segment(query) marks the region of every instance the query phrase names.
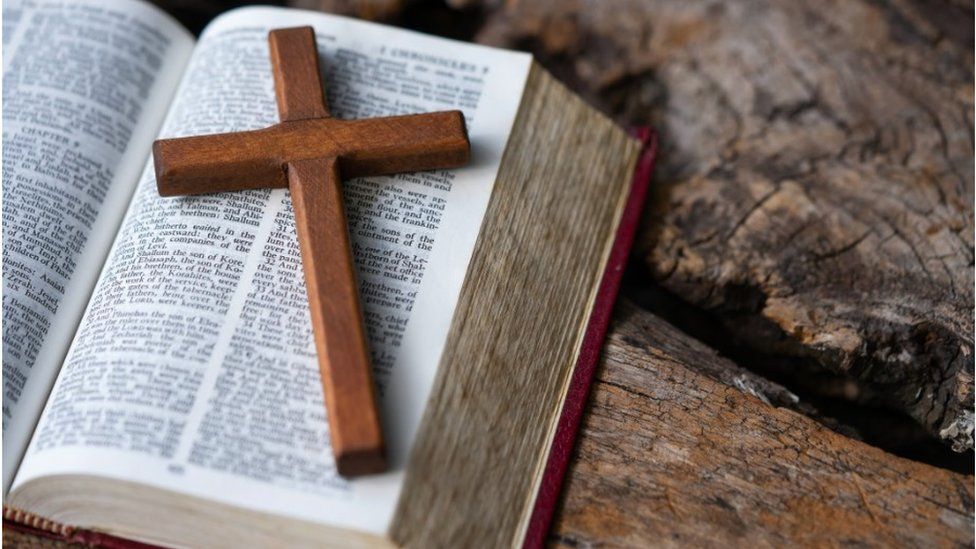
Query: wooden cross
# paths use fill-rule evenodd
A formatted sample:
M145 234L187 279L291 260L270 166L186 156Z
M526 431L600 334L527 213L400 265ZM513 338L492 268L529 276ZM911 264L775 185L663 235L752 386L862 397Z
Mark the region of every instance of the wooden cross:
M261 130L155 141L153 150L158 190L161 196L200 194L260 188L290 188L336 465L339 473L348 476L381 472L386 469L385 451L340 186L342 178L462 166L469 160L470 148L462 112L454 111L358 120L340 120L330 117L320 73L313 28L309 27L273 30L268 34L280 123Z

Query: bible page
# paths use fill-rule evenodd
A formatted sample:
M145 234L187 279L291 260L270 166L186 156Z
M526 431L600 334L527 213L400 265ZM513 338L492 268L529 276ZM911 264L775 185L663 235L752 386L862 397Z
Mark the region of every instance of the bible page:
M15 0L3 2L3 211L2 215L3 259L3 489L6 494L84 310L150 150L192 50L193 37L160 9L132 0L93 1Z
M402 483L403 469L429 393L463 280L528 74L531 56L442 39L336 16L273 8L244 8L217 18L202 35L162 132L163 138L263 128L278 122L266 35L273 28L314 25L330 109L338 118L360 118L455 109L464 111L472 145L472 163L462 169L347 180L343 190L392 471L349 481L335 474L290 198L284 188L165 199L158 196L151 164L147 165L131 207L15 483L14 489L44 475L83 473L134 481L250 509L383 535L388 527Z

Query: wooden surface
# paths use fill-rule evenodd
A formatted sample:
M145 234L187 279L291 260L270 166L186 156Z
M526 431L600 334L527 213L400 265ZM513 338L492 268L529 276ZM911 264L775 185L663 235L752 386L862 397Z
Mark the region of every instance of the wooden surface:
M626 125L652 122L661 132L663 146L630 290L637 297L646 287L668 295L669 320L736 359L737 365L699 344L692 354L647 340L674 328L660 320L626 321L610 341L551 540L563 546L730 545L838 545L973 546L973 478L901 459L822 428L825 423L842 432L864 429L859 421L882 412L893 418L904 414L949 453L962 450L957 467L973 471L973 7L966 2L851 1L808 4L789 0L620 2L613 10L596 3L525 0L516 3L480 2L485 20L475 35L477 42L529 50L573 89ZM742 382L741 367L777 380L805 399L774 398ZM899 450L915 444L886 418L873 439ZM847 417L825 418L803 399L827 403ZM778 406L770 407L743 392L758 394ZM722 378L702 375L703 364Z
M764 403L763 390L751 395L711 376L736 371L745 387L754 388L747 372L657 317L625 303L618 308L593 390L559 513L549 541L562 547L607 547L842 546L960 547L973 545L973 478L897 457L837 433L798 413Z
M530 0L504 3L463 1L486 8L486 21L474 37L480 42L530 50L575 90L625 124L653 122L661 131L663 148L641 248L649 285L657 285L722 326L710 341L731 348L762 370L803 392L908 414L931 435L960 452L973 448L973 10L971 2L837 1L814 3L774 0L684 2L679 0L625 1L608 10L601 3ZM696 336L707 337L692 324Z
M383 472L386 468L385 449L347 227L341 192L341 176L350 177L461 166L469 160L470 148L461 111L350 121L330 118L319 66L314 31L309 27L273 30L268 37L280 124L261 130L155 141L153 149L158 191L163 196L199 194L288 185L291 192L330 430L330 439L338 473L349 476Z

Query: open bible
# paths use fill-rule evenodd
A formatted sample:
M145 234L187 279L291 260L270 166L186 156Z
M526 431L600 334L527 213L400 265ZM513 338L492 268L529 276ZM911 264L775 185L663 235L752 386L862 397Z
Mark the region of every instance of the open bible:
M90 1L24 0L3 3L3 480L5 525L42 535L102 545L249 546L335 545L466 546L538 545L545 534L654 160L650 135L635 140L562 87L528 56L319 13L260 7L232 10L211 23L197 40L160 10L137 0ZM269 29L313 25L330 106L338 118L356 118L455 109L466 116L473 161L467 168L352 180L342 186L391 469L389 473L350 480L337 475L332 457L290 198L286 190L262 190L180 198L158 197L150 155L153 139L264 128L277 120L267 41Z

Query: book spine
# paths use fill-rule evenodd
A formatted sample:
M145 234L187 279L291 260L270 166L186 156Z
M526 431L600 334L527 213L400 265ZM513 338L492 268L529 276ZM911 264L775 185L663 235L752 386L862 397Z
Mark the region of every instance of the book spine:
M32 513L3 505L3 527L33 537L57 540L65 543L90 547L100 547L106 549L155 549L157 546L147 544L106 534L99 532L66 525L44 518Z
M3 505L3 518L4 526L12 525L15 528L19 526L23 529L28 529L35 533L44 533L48 537L52 537L61 539L66 538L70 538L74 530L72 527L58 523L31 513Z
M637 162L629 195L586 330L554 437L523 543L523 549L536 549L544 546L559 497L603 344L606 336L625 267L636 235L657 154L658 143L656 134L647 126L630 131L632 135L644 144Z

